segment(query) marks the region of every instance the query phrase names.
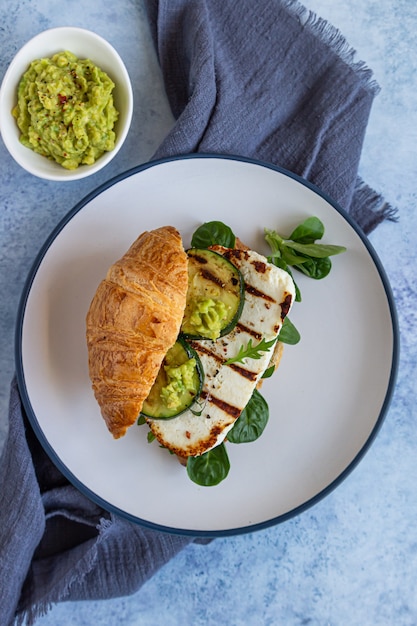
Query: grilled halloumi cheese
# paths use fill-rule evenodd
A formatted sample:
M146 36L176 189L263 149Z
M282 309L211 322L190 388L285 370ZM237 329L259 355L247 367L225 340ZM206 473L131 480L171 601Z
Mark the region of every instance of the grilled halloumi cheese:
M205 375L203 387L199 401L191 408L173 419L168 420L147 418L147 423L160 444L183 458L200 455L220 444L225 438L251 397L270 361L273 350L261 353L260 359L247 358L242 362L226 365L226 361L237 355L241 346L247 346L250 339L255 346L263 339L270 341L276 339L295 298L295 288L291 276L286 272L267 262L266 258L254 251L241 249L229 249L214 245L214 250L225 257L239 269L245 282L245 300L240 320L230 333L214 341L210 340L190 341L191 345L198 353Z

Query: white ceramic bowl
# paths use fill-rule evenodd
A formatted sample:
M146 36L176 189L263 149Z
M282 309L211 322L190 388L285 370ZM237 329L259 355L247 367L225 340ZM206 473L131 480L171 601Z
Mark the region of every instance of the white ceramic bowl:
M26 43L16 55L5 74L0 90L0 131L5 145L16 162L33 175L41 178L58 181L69 181L86 177L99 171L114 158L124 142L130 126L133 108L133 97L131 84L127 70L121 58L114 48L100 36L90 31L75 27L60 27L44 31ZM115 107L119 112L119 117L115 125L116 141L114 149L104 153L93 165L81 165L75 170L67 170L56 162L42 156L21 144L19 140L20 132L11 111L17 102L17 89L21 78L31 62L36 59L47 57L64 50L69 50L80 58L88 58L109 75L115 84L113 94Z

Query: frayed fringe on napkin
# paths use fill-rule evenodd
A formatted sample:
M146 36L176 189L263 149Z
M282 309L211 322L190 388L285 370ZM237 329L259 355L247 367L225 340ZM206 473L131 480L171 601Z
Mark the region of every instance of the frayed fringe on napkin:
M362 81L364 86L375 97L380 91L380 87L373 75L372 71L365 62L356 59L357 52L348 42L340 30L304 6L297 0L282 0L282 4L299 19L299 21L335 53ZM354 221L361 225L364 232L368 234L385 220L398 221L398 210L385 200L382 195L378 193L366 184L362 179L358 176L349 212ZM363 212L363 206L367 207L368 213Z
M54 589L48 588L48 597L53 596L53 601L46 599L40 599L34 604L24 609L18 607L18 613L12 626L33 626L39 618L44 617L52 608L57 601L63 602L67 599L70 599L71 592L71 588L74 584L78 584L87 577L97 564L99 548L100 543L105 539L113 524L112 520L108 519L102 518L97 527L98 533L97 537L92 541L90 550L86 551L81 558L72 569L62 575L62 578L57 581L60 588L56 595L54 596Z
M190 537L161 533L133 524L114 515L109 518L101 518L96 527L99 535L71 550L69 555L64 552L52 558L52 566L50 572L47 558L45 566L40 571L46 580L38 580L35 571L33 583L35 587L33 591L26 589L28 595L22 594L14 626L34 626L36 620L43 616L58 602L79 601L97 601L134 594L164 565L190 543L204 545L211 542L211 538L194 540Z
M346 65L350 66L353 72L363 80L363 84L367 87L374 96L378 94L380 90L380 86L375 79L372 71L365 62L355 59L357 52L347 41L345 37L338 28L337 28L311 10L302 5L298 0L281 0L281 3L287 10L295 15L303 26L308 29L319 39L333 51Z
M396 219L396 210L358 178L358 168L367 122L373 99L380 89L371 69L362 61L357 59L357 53L338 29L295 0L283 0L257 5L248 0L230 4L215 0L187 4L187 0L171 3L167 0L146 0L153 38L161 66L167 94L176 123L155 154L154 158L197 152L242 155L278 165L310 181L353 216L356 222L368 235L381 221ZM234 47L244 51L242 58L238 52L230 59L230 50ZM189 24L183 21L191 9L196 12ZM230 19L240 16L235 30L230 29ZM251 38L244 30L253 23L255 35ZM224 17L225 27L215 29L213 25ZM184 34L186 26L193 31L187 39ZM248 55L248 49L253 51L253 66ZM309 64L311 54L316 55L315 61ZM291 80L298 81L291 89Z
M367 185L364 181L358 178L349 213L355 222L360 223L365 234L369 234L381 223L386 220L393 221L398 221L398 210L385 200L382 195L378 193ZM363 206L367 207L368 212L364 215Z

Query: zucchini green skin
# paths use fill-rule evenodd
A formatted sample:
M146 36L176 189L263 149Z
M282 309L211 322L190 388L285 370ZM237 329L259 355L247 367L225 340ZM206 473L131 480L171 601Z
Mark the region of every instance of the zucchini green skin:
M181 350L181 359L177 362L180 364L193 357L196 362L196 374L198 378L198 387L195 394L188 393L184 393L183 400L179 408L173 409L169 409L159 398L160 391L163 386L164 380L164 372L163 368L165 361L162 365L160 371L148 397L142 408L141 415L146 418L159 419L171 419L176 417L190 408L198 399L201 393L204 381L204 371L199 357L197 353L188 343L181 335L174 346L177 351Z
M220 331L218 336L221 337L231 332L236 325L241 315L244 303L245 285L240 270L227 259L216 251L204 248L190 248L187 252L189 260L188 266L189 276L189 289L183 323L181 329L181 334L188 339L197 340L214 338L203 334L197 334L189 323L189 313L192 309L193 299L202 299L207 298L224 303L228 309L227 317L222 321Z

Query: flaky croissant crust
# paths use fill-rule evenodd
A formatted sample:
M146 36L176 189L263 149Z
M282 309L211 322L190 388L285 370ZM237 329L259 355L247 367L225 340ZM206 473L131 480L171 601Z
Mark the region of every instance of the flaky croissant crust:
M188 284L187 259L179 232L173 226L165 226L152 231L142 233L122 258L110 267L105 278L99 285L91 303L86 319L89 372L94 393L107 426L115 439L123 436L129 427L134 424L154 382L167 350L176 342L184 312Z

